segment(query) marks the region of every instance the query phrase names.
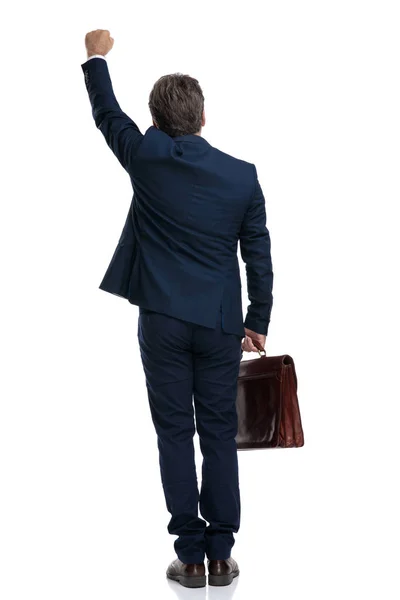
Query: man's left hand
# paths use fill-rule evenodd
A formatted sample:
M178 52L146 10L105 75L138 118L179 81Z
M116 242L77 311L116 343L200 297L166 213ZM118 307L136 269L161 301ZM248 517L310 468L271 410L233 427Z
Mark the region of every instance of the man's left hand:
M87 52L87 58L91 57L90 56L98 54L104 56L112 49L114 43L114 39L110 35L109 30L103 30L99 29L87 33L85 37L85 44Z

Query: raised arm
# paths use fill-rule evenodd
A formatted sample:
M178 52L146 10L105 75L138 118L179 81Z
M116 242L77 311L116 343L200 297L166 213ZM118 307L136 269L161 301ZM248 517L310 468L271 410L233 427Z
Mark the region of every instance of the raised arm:
M241 227L240 236L240 249L242 258L246 266L248 297L250 302L244 324L245 328L259 334L267 336L273 302L273 269L271 257L271 245L269 232L266 226L266 219L265 200L258 178L255 166L255 186L254 193Z
M125 170L129 171L143 136L135 122L125 113L121 110L114 93L105 55L112 49L113 41L108 30L97 30L86 34L85 41L88 60L81 65L92 109L92 113L96 126L102 133L107 143Z

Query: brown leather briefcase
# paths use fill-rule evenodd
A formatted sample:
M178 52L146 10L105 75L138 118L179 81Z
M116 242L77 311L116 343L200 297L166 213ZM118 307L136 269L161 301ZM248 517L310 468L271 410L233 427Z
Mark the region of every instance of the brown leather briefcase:
M238 433L236 438L237 450L299 447L304 445L304 438L297 394L297 378L293 358L287 354L269 357L258 343L253 341L259 350L260 357L241 362L239 371L237 395ZM265 356L260 356L263 351Z

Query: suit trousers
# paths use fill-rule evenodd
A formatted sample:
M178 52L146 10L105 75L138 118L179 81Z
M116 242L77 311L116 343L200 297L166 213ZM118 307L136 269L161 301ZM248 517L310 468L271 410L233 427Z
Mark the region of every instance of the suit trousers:
M236 407L237 382L242 354L240 336L223 332L221 325L223 316L220 311L216 328L212 329L149 310L139 308L138 337L151 414L157 436L161 478L167 509L171 516L167 529L169 533L178 536L174 543L175 552L183 563L202 563L205 558L220 560L230 557L231 549L235 542L233 534L240 529L240 500L237 447L235 439L238 427ZM193 439L197 429L202 457L202 478L200 492L198 486Z

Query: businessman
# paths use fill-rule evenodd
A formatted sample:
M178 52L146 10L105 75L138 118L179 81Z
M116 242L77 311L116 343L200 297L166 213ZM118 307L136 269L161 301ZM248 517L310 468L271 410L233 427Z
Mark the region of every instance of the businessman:
M177 557L167 568L167 577L187 587L206 586L206 556L209 585L229 585L239 573L238 563L230 555L240 523L240 492L236 441L237 429L236 397L239 366L244 351L255 352L254 339L265 347L273 301L273 275L264 199L254 164L233 157L213 147L201 134L206 122L202 89L196 79L179 73L162 76L154 85L149 96L149 107L153 124L143 134L133 120L121 110L113 90L106 57L115 43L108 30L94 30L85 36L87 60L81 65L95 123L118 160L130 177L133 194L126 221L111 261L99 286L103 290L126 299L140 308L137 333L152 419L157 437L161 478L167 509L171 514L167 530L176 537L174 547ZM238 244L246 269L249 304L246 316L243 320ZM197 429L203 459L200 491L197 484L193 439Z

